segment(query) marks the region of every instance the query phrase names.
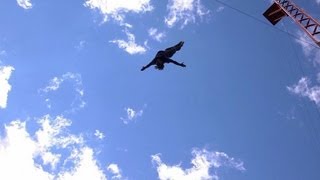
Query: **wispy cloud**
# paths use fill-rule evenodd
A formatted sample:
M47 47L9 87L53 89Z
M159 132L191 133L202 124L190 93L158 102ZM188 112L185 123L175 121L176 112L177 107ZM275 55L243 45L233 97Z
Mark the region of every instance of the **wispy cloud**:
M217 180L219 179L218 170L219 168L224 167L233 168L240 171L245 171L244 164L241 160L235 160L234 158L230 157L225 153L216 151L210 152L205 149L199 150L201 149L195 149L191 152L193 157L191 161L192 167L188 169L184 169L179 165L168 165L162 162L160 154L156 154L151 156L152 162L156 165L159 179L161 180L174 179L180 180L184 179L201 180L211 180L209 179ZM210 172L214 172L211 175Z
M121 169L119 168L117 164L112 164L114 163L110 164L107 168L107 169L112 175L112 179L124 179L121 177L123 177L121 173Z
M148 32L149 36L154 39L160 42L161 42L164 37L165 39L166 34L163 32L159 32L157 28L153 28L153 27L149 29Z
M57 180L68 179L96 179L103 180L107 178L100 167L98 162L95 158L95 153L93 149L86 144L82 136L69 133L68 128L71 124L71 120L67 119L62 116L52 117L48 115L45 115L38 120L39 127L34 134L29 133L26 127L27 123L20 120L13 121L5 126L5 133L3 137L0 137L0 169L1 167L0 179L23 179L44 180L59 179ZM50 168L47 168L48 164Z
M320 0L316 0L316 3L319 4L320 4Z
M319 49L314 46L316 46L312 40L303 32L302 31L298 31L297 34L297 36L300 38L297 40L296 41L301 47L305 56L311 60L314 64L319 65L320 65L320 51Z
M108 21L109 19L113 19L117 21L121 24L124 24L125 17L127 13L144 13L150 11L152 11L153 8L151 4L150 5L150 0L129 0L131 1L123 0L87 0L83 5L91 9L96 9L100 11L100 12L104 17L104 21Z
M216 12L221 12L226 8L223 6L219 6L216 10Z
M126 29L124 31L127 36L128 40L125 40L119 39L108 41L111 43L117 44L119 48L123 49L128 53L132 55L135 54L142 54L146 52L146 48L142 46L137 44L135 39L135 35L131 33Z
M80 51L85 47L86 43L86 41L82 40L74 47L79 51Z
M123 109L126 111L126 117L121 117L120 119L124 122L122 123L127 124L134 121L139 117L143 115L143 109L137 110L131 109L133 108L128 107L128 108Z
M320 106L320 86L312 86L310 85L311 83L309 79L305 77L302 77L297 84L295 84L292 86L286 88L292 93L296 94L300 96L310 98L308 99L314 102L319 106Z
M50 80L48 85L45 87L39 90L39 92L44 94L46 97L45 102L47 103L47 107L50 108L52 107L51 103L51 99L47 97L47 94L51 92L57 91L60 88L61 84L67 81L72 83L75 91L75 96L73 100L70 105L71 109L66 110L66 112L74 112L83 108L86 104L87 103L83 100L84 92L84 91L82 83L81 75L76 73L72 73L68 72L69 73L64 74L60 77L55 77Z
M32 8L32 4L30 0L17 0L18 5L23 8L25 9L29 9Z
M181 22L182 24L182 28L187 25L187 24L196 22L197 18L202 18L209 13L209 10L205 9L205 7L201 4L201 0L169 0L169 2L167 6L168 11L169 9L169 13L168 15L165 19L165 23L166 23L168 27L172 27L176 25L177 23Z
M9 82L8 82L12 72L15 69L11 66L0 66L0 108L6 108L7 104L8 94L11 89L11 84L10 86Z
M0 56L5 56L7 54L5 50L0 50Z
M101 132L99 130L95 130L95 131L94 135L99 139L101 140L105 138L105 135Z

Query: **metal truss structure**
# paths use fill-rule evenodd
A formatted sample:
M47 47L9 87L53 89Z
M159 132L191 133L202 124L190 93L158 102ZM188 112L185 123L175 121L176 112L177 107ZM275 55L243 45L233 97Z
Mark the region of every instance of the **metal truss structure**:
M292 18L308 35L319 47L320 45L320 23L309 15L304 11L289 0L274 0L274 2L263 14L273 25L277 24L283 17L288 16Z

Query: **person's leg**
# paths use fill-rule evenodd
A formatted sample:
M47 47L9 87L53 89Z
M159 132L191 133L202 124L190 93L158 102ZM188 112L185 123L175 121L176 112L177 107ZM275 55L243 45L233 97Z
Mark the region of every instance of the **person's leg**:
M184 43L185 42L181 41L179 43L174 46L170 47L166 49L165 49L164 53L165 51L165 56L168 58L172 57L176 52L177 51L179 51L183 45Z

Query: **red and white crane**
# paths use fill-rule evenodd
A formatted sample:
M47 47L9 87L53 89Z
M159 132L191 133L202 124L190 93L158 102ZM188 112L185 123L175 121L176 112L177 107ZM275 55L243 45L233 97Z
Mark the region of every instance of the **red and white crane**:
M277 24L283 17L288 16L292 18L308 35L319 47L320 45L320 23L305 12L296 5L289 0L274 0L274 2L263 14L273 25Z

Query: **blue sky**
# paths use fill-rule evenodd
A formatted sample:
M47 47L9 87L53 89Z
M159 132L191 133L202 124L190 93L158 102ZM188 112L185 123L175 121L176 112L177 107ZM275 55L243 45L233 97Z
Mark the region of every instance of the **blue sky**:
M238 12L215 1L203 0L171 0L165 1L143 0L110 0L54 1L19 0L0 2L0 157L0 179L135 179L141 180L158 179L190 180L205 179L267 180L274 179L302 179L319 180L320 126L319 118L320 96L320 51L290 18L284 18L274 29L261 14L271 5L271 1L264 0L249 2L230 0L222 1L259 19L265 24ZM151 67L143 72L139 69L151 61L157 51L176 44L181 40L185 41L183 48L172 58L186 64L186 69L168 63L162 72ZM320 19L318 0L294 0L295 4L299 5L315 18Z

